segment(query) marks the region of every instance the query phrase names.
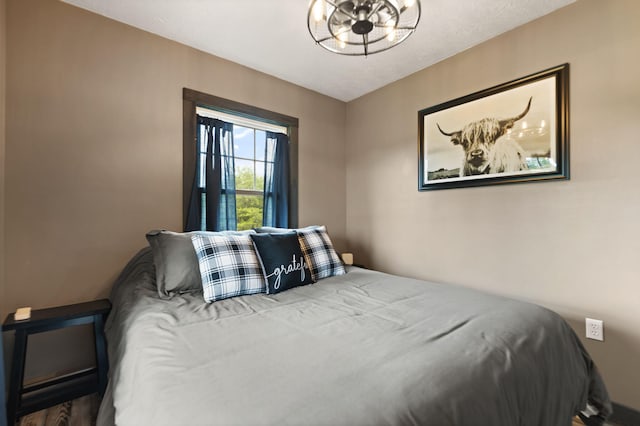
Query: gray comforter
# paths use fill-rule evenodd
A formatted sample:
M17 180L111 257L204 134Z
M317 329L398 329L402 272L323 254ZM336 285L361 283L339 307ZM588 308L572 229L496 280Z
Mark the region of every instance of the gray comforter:
M125 268L112 293L113 310L106 325L111 368L108 393L101 407L98 424L137 425L499 425L570 425L572 416L589 404L606 417L610 411L607 393L591 359L567 323L552 311L530 304L454 286L414 280L351 267L348 274L274 295L252 295L206 304L200 294L178 296L168 300L158 299L154 283L154 270L150 250L143 250Z

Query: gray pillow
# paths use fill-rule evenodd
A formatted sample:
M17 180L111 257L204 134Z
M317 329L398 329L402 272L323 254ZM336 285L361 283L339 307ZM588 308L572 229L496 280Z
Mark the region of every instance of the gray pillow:
M156 273L156 283L158 294L161 298L169 298L176 294L202 291L202 284L197 257L190 237L195 234L241 235L255 233L253 230L239 232L235 231L209 232L200 231L183 233L161 230L152 230L145 235L151 247Z

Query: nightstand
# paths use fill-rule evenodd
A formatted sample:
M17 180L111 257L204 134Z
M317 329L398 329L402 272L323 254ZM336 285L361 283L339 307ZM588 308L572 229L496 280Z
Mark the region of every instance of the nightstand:
M13 426L18 417L85 395L98 392L102 395L106 387L108 366L104 329L104 322L111 308L111 304L107 298L95 301L32 311L28 320L15 321L13 313L8 315L2 327L3 331L15 330L15 338L7 405L7 425ZM31 385L25 387L23 383L28 335L84 324L93 324L96 356L96 367Z

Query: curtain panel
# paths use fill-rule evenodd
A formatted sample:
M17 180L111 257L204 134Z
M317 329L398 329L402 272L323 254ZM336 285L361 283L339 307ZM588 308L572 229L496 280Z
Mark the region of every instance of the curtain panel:
M237 226L236 210L235 167L233 135L233 124L207 117L197 116L196 165L197 169L194 175L187 218L184 231L196 231L200 230L213 231L235 230Z
M263 214L263 226L285 228L289 228L288 206L289 208L289 185L290 177L289 160L290 152L289 139L287 135L280 133L267 132L265 179Z

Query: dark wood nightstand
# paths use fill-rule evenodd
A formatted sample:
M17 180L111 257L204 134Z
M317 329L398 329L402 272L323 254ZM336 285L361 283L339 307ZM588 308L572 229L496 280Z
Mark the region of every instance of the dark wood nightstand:
M24 415L85 395L98 392L102 395L106 388L108 366L104 328L104 322L111 308L111 304L107 298L95 301L32 311L28 320L15 321L13 313L8 315L2 327L3 331L15 330L15 338L7 406L7 423L11 426L15 425L16 419ZM28 335L84 324L93 324L96 355L96 367L31 385L25 387L23 383Z

